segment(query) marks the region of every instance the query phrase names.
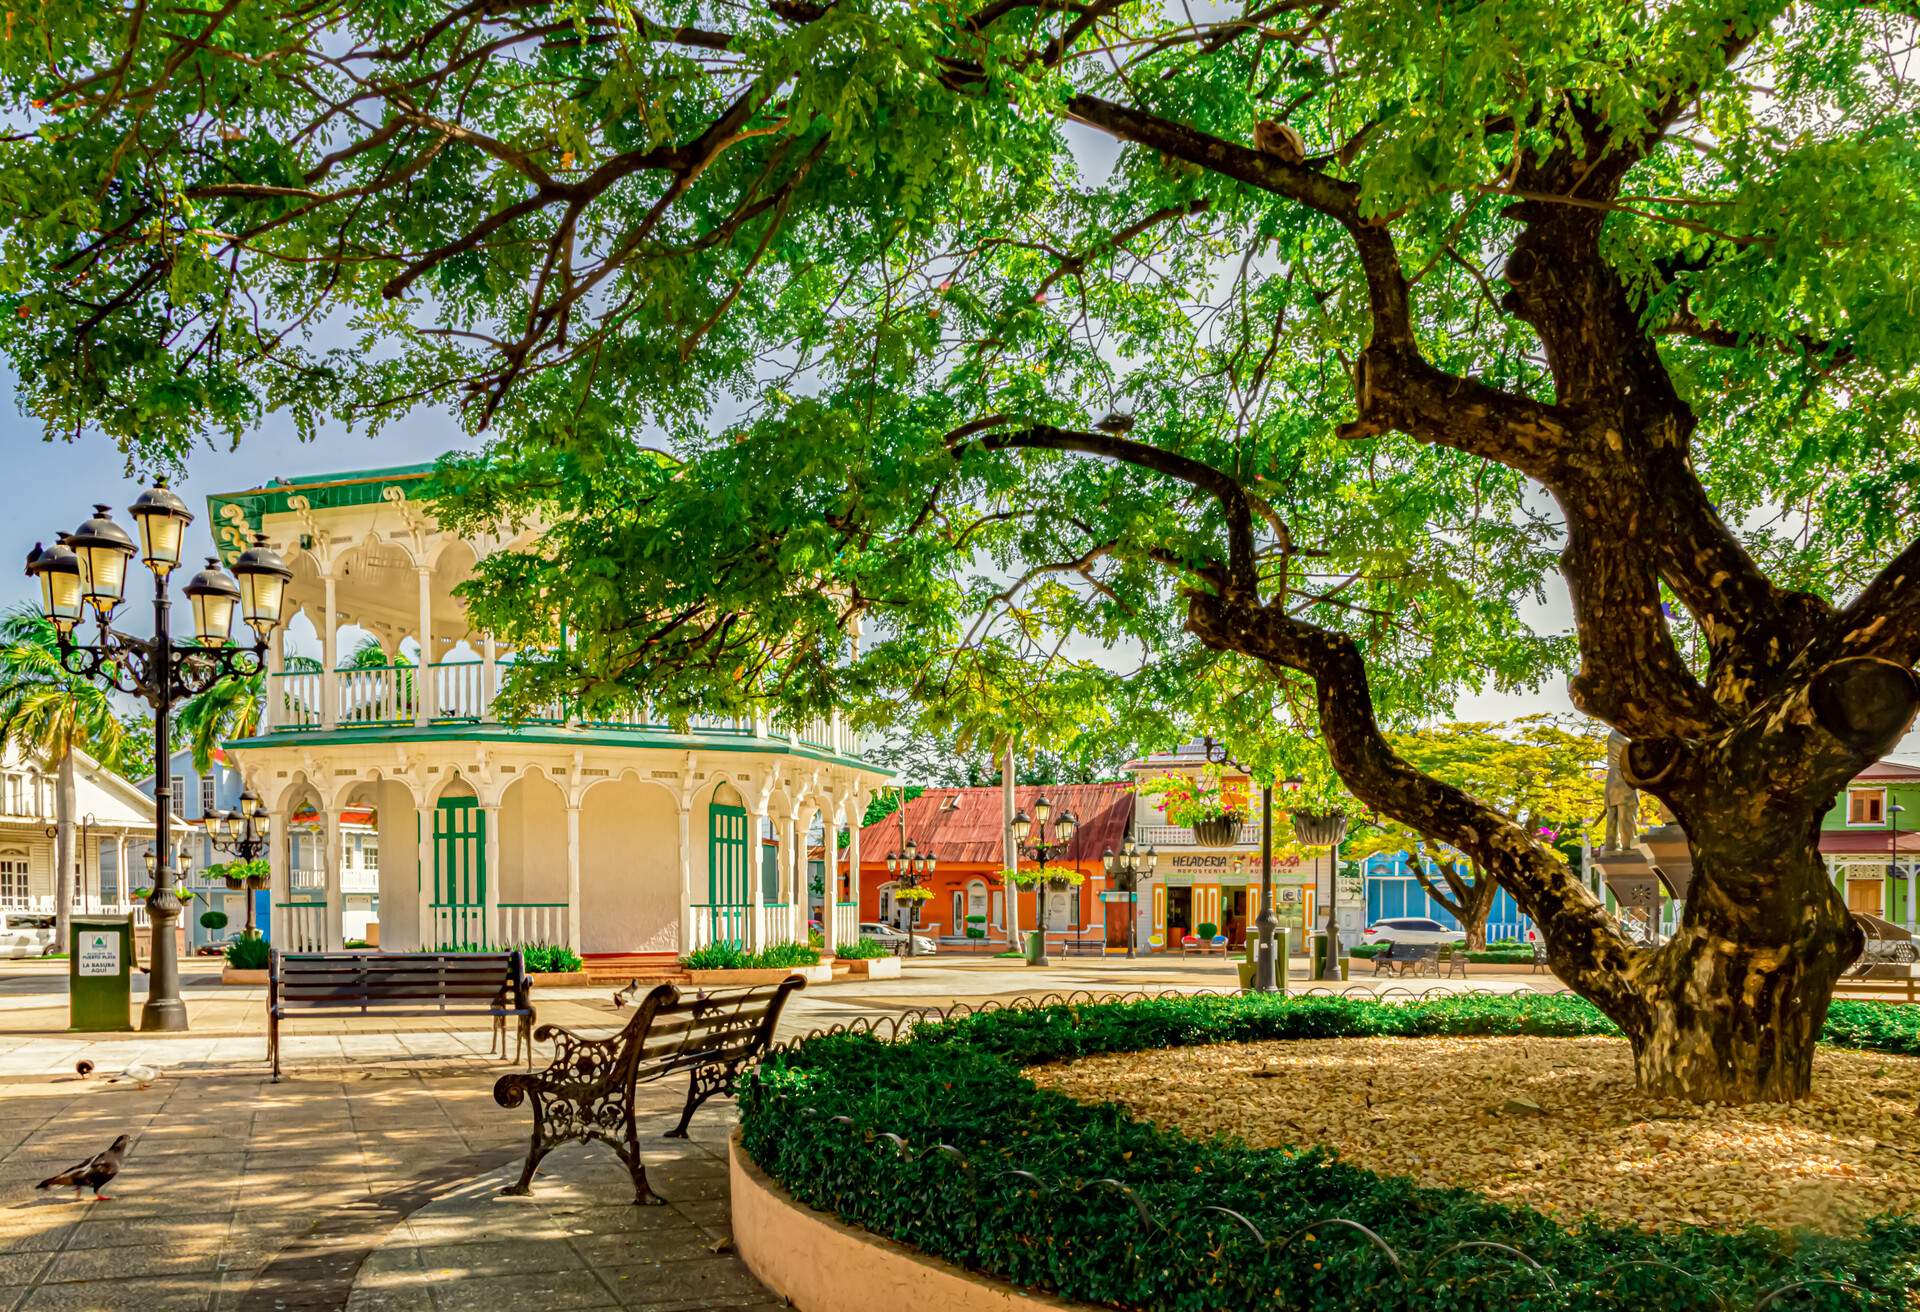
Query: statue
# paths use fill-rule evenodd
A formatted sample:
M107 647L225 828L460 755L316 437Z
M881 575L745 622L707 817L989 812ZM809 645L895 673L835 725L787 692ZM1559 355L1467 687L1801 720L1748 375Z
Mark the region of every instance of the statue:
M1638 792L1625 778L1624 759L1629 740L1624 734L1615 729L1609 735L1606 754L1607 768L1604 792L1605 830L1601 851L1610 853L1628 851L1635 843L1637 828Z

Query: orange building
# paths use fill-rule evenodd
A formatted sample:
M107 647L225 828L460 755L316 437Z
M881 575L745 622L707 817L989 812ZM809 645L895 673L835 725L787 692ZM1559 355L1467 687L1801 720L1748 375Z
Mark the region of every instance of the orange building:
M897 884L887 870L887 856L914 844L921 854L936 857L935 871L927 884L933 895L919 913L919 931L945 938L964 939L970 927L987 941L1003 945L1008 939L1002 789L995 787L929 789L892 815L862 829L860 836L859 920L905 924L905 913L892 896ZM1125 943L1125 919L1117 914L1110 933L1099 895L1108 888L1103 865L1104 852L1118 849L1130 831L1134 806L1130 783L1017 787L1014 807L1032 814L1037 797L1048 798L1055 821L1064 810L1072 812L1079 823L1070 841L1048 864L1073 866L1087 877L1077 890L1048 894L1048 940ZM1036 892L1019 889L1016 924L1023 932L1036 928ZM1020 866L1029 869L1038 863L1023 855Z

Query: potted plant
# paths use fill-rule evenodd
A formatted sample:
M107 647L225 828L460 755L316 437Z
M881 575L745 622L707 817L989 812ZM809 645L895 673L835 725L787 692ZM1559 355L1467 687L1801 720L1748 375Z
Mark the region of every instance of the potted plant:
M268 941L256 931L242 934L228 941L224 949L225 966L222 972L222 982L230 984L261 985L267 983L268 967L271 951Z
M1141 787L1142 792L1162 798L1161 807L1170 824L1191 829L1199 846L1231 846L1249 817L1244 798L1225 792L1222 771L1217 767L1209 767L1197 775L1170 774L1149 779Z

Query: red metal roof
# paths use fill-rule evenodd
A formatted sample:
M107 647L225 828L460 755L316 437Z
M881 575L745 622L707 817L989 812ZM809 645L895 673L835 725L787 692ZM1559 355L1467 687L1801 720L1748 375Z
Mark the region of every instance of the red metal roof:
M1819 839L1819 851L1824 855L1887 856L1892 843L1896 841L1894 832L1884 828L1878 829L1863 828L1851 830L1822 830ZM1897 853L1904 856L1920 854L1920 832L1903 829L1897 833Z
M1000 787L929 789L905 807L905 837L943 862L999 863L1003 858L1003 813ZM1123 782L1085 785L1032 786L1015 788L1016 809L1032 812L1034 799L1044 794L1052 804L1054 818L1067 809L1074 813L1079 824L1067 850L1053 859L1065 862L1097 862L1108 848L1118 849L1128 830L1133 810L1132 786ZM883 862L886 854L902 848L901 816L897 813L861 830L862 865Z

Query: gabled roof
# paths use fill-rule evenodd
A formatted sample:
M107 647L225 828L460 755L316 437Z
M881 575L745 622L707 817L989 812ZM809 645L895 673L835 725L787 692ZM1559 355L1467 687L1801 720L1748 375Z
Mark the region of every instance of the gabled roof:
M1854 778L1855 782L1920 780L1920 765L1889 759L1880 760L1862 769Z
M1003 858L1003 817L1001 788L987 787L929 789L904 807L905 837L942 862L999 863ZM1070 809L1079 824L1068 848L1054 859L1063 862L1097 862L1108 848L1118 849L1126 834L1133 810L1133 791L1126 782L1083 785L1027 786L1015 788L1015 809L1032 812L1034 800L1044 794L1052 804L1054 817ZM861 829L862 864L883 862L887 853L902 848L902 816L898 812Z

